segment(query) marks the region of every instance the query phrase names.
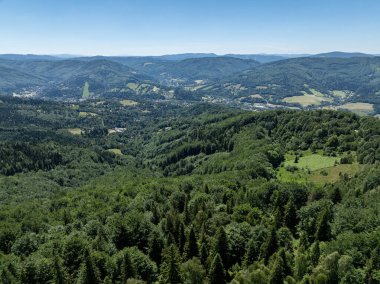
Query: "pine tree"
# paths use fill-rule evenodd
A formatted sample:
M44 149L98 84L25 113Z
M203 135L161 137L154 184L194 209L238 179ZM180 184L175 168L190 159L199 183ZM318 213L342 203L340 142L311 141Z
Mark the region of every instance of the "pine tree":
M283 283L283 281L285 277L284 267L283 258L278 254L277 253L275 260L272 270L271 270L269 282L271 284L276 284Z
M200 261L202 265L205 265L208 257L208 251L206 245L203 243L201 247L200 256Z
M186 259L190 259L196 256L198 256L199 253L198 248L196 235L193 227L192 226L189 233L187 242L185 246L185 253L184 251L185 257Z
M342 198L340 191L338 187L334 187L333 191L331 195L331 200L332 200L334 204L336 204L340 202L341 202Z
M319 263L318 262L320 257L320 250L319 241L315 241L311 247L310 252L310 259L314 267L315 266Z
M152 260L156 262L157 265L161 265L162 251L164 247L164 242L159 233L160 232L154 231L153 231L150 238L149 243L149 255Z
M264 258L266 264L271 256L276 252L277 248L276 230L274 229L276 228L272 227L270 234L266 242L264 243L263 244L260 249L260 257L263 258Z
M321 213L318 219L317 228L315 235L315 239L321 241L328 241L330 238L330 227L329 222L330 216L328 207L321 212Z
M84 261L81 266L81 267L77 281L78 284L94 284L101 283L97 269L94 264L92 258L88 249L85 252L84 257Z
M180 254L184 253L183 252L186 241L185 228L185 227L183 223L184 222L180 222L178 232L178 246Z
M174 244L173 244L163 250L163 259L161 267L160 283L170 284L173 284L182 283L182 277L180 267L181 262L178 249Z
M248 247L246 252L244 256L244 260L243 263L245 267L247 267L253 263L257 258L257 249L256 245L254 241L250 240L248 244Z
M210 268L209 277L210 284L222 284L226 283L225 277L226 277L223 263L220 255L217 253L214 258Z
M55 279L54 283L57 284L62 284L67 283L65 276L65 272L63 267L61 263L61 259L59 257L57 252L55 250L54 255L53 265L54 269Z
M127 283L127 281L130 277L131 278L135 277L136 274L134 266L132 262L129 254L128 251L125 251L123 255L123 259L121 267L121 279L123 284Z
M217 233L215 246L214 249L214 254L219 254L221 258L223 264L225 268L228 268L229 266L229 250L227 236L224 229L221 227L218 231Z
M297 218L297 212L296 208L292 199L290 199L286 205L285 207L284 218L284 225L290 229L290 230L293 234L296 232Z

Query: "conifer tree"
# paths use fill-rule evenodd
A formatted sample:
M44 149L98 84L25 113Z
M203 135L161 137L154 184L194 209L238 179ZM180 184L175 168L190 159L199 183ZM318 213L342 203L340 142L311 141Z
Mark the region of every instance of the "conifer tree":
M162 251L164 247L164 242L159 233L160 232L154 231L153 231L150 238L149 243L149 255L152 260L156 262L157 265L161 265Z
M209 277L210 284L222 284L226 283L225 276L226 278L224 266L220 255L217 253L214 258L210 268Z
M99 278L99 274L93 262L93 260L88 249L85 252L84 257L84 261L81 266L77 281L77 284L94 284L101 283L100 279Z
M196 235L193 226L190 230L188 237L188 239L185 246L185 250L184 254L186 259L190 259L196 256L198 256L199 253L198 248Z
M284 266L283 259L279 253L276 256L274 264L270 274L269 284L276 284L283 283L283 281L285 277Z
M315 266L318 264L318 263L320 255L320 250L319 241L315 241L311 247L310 252L310 259L314 267Z
M173 243L169 247L165 248L163 252L163 256L161 268L160 283L171 284L183 283L182 282L182 277L180 267L181 262L178 249Z
M201 247L200 256L200 261L202 265L205 265L208 257L208 251L206 245L203 243Z
M125 251L123 255L123 259L121 269L121 275L122 283L125 284L129 278L131 278L135 277L136 274L135 269L131 260L130 255L128 252L129 251Z
M186 241L185 228L185 227L183 223L184 222L180 222L179 224L178 235L178 246L180 254L184 253L183 252Z
M297 218L297 212L296 208L292 199L289 199L289 200L285 207L284 218L284 225L290 229L290 230L293 234L296 232Z
M229 250L227 236L224 229L221 227L218 231L217 233L215 246L214 249L214 254L219 254L221 258L223 264L225 268L228 268L229 262Z
M276 252L277 248L277 244L276 231L274 227L271 228L270 234L266 242L264 243L263 244L260 249L260 257L264 258L265 262L266 264L271 256Z
M321 241L328 241L330 238L330 232L329 217L330 219L329 209L327 208L325 208L321 213L318 219L317 227L315 235L315 239Z

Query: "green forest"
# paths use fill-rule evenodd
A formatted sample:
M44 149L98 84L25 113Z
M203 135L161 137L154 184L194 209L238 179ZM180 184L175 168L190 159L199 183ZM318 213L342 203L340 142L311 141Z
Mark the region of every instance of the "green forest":
M72 102L58 102L2 96L0 103L0 283L90 283L188 283L232 284L274 283L380 283L380 120L374 117L360 116L349 112L326 110L279 110L254 112L197 102L138 100L127 105L114 98L95 98Z

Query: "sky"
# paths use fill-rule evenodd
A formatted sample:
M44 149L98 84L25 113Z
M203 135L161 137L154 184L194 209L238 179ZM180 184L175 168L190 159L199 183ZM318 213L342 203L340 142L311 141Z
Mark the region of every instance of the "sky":
M250 54L257 53L278 54L317 53L333 51L352 51L380 54L380 0L374 0L0 0L0 53L100 55L155 55L194 52L225 54L229 53Z

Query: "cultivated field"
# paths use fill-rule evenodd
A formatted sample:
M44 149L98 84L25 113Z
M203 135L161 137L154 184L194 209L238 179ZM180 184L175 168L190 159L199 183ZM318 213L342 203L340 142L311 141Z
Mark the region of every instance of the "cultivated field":
M127 100L121 100L120 103L124 106L134 106L138 105L138 102L131 100L125 99Z

